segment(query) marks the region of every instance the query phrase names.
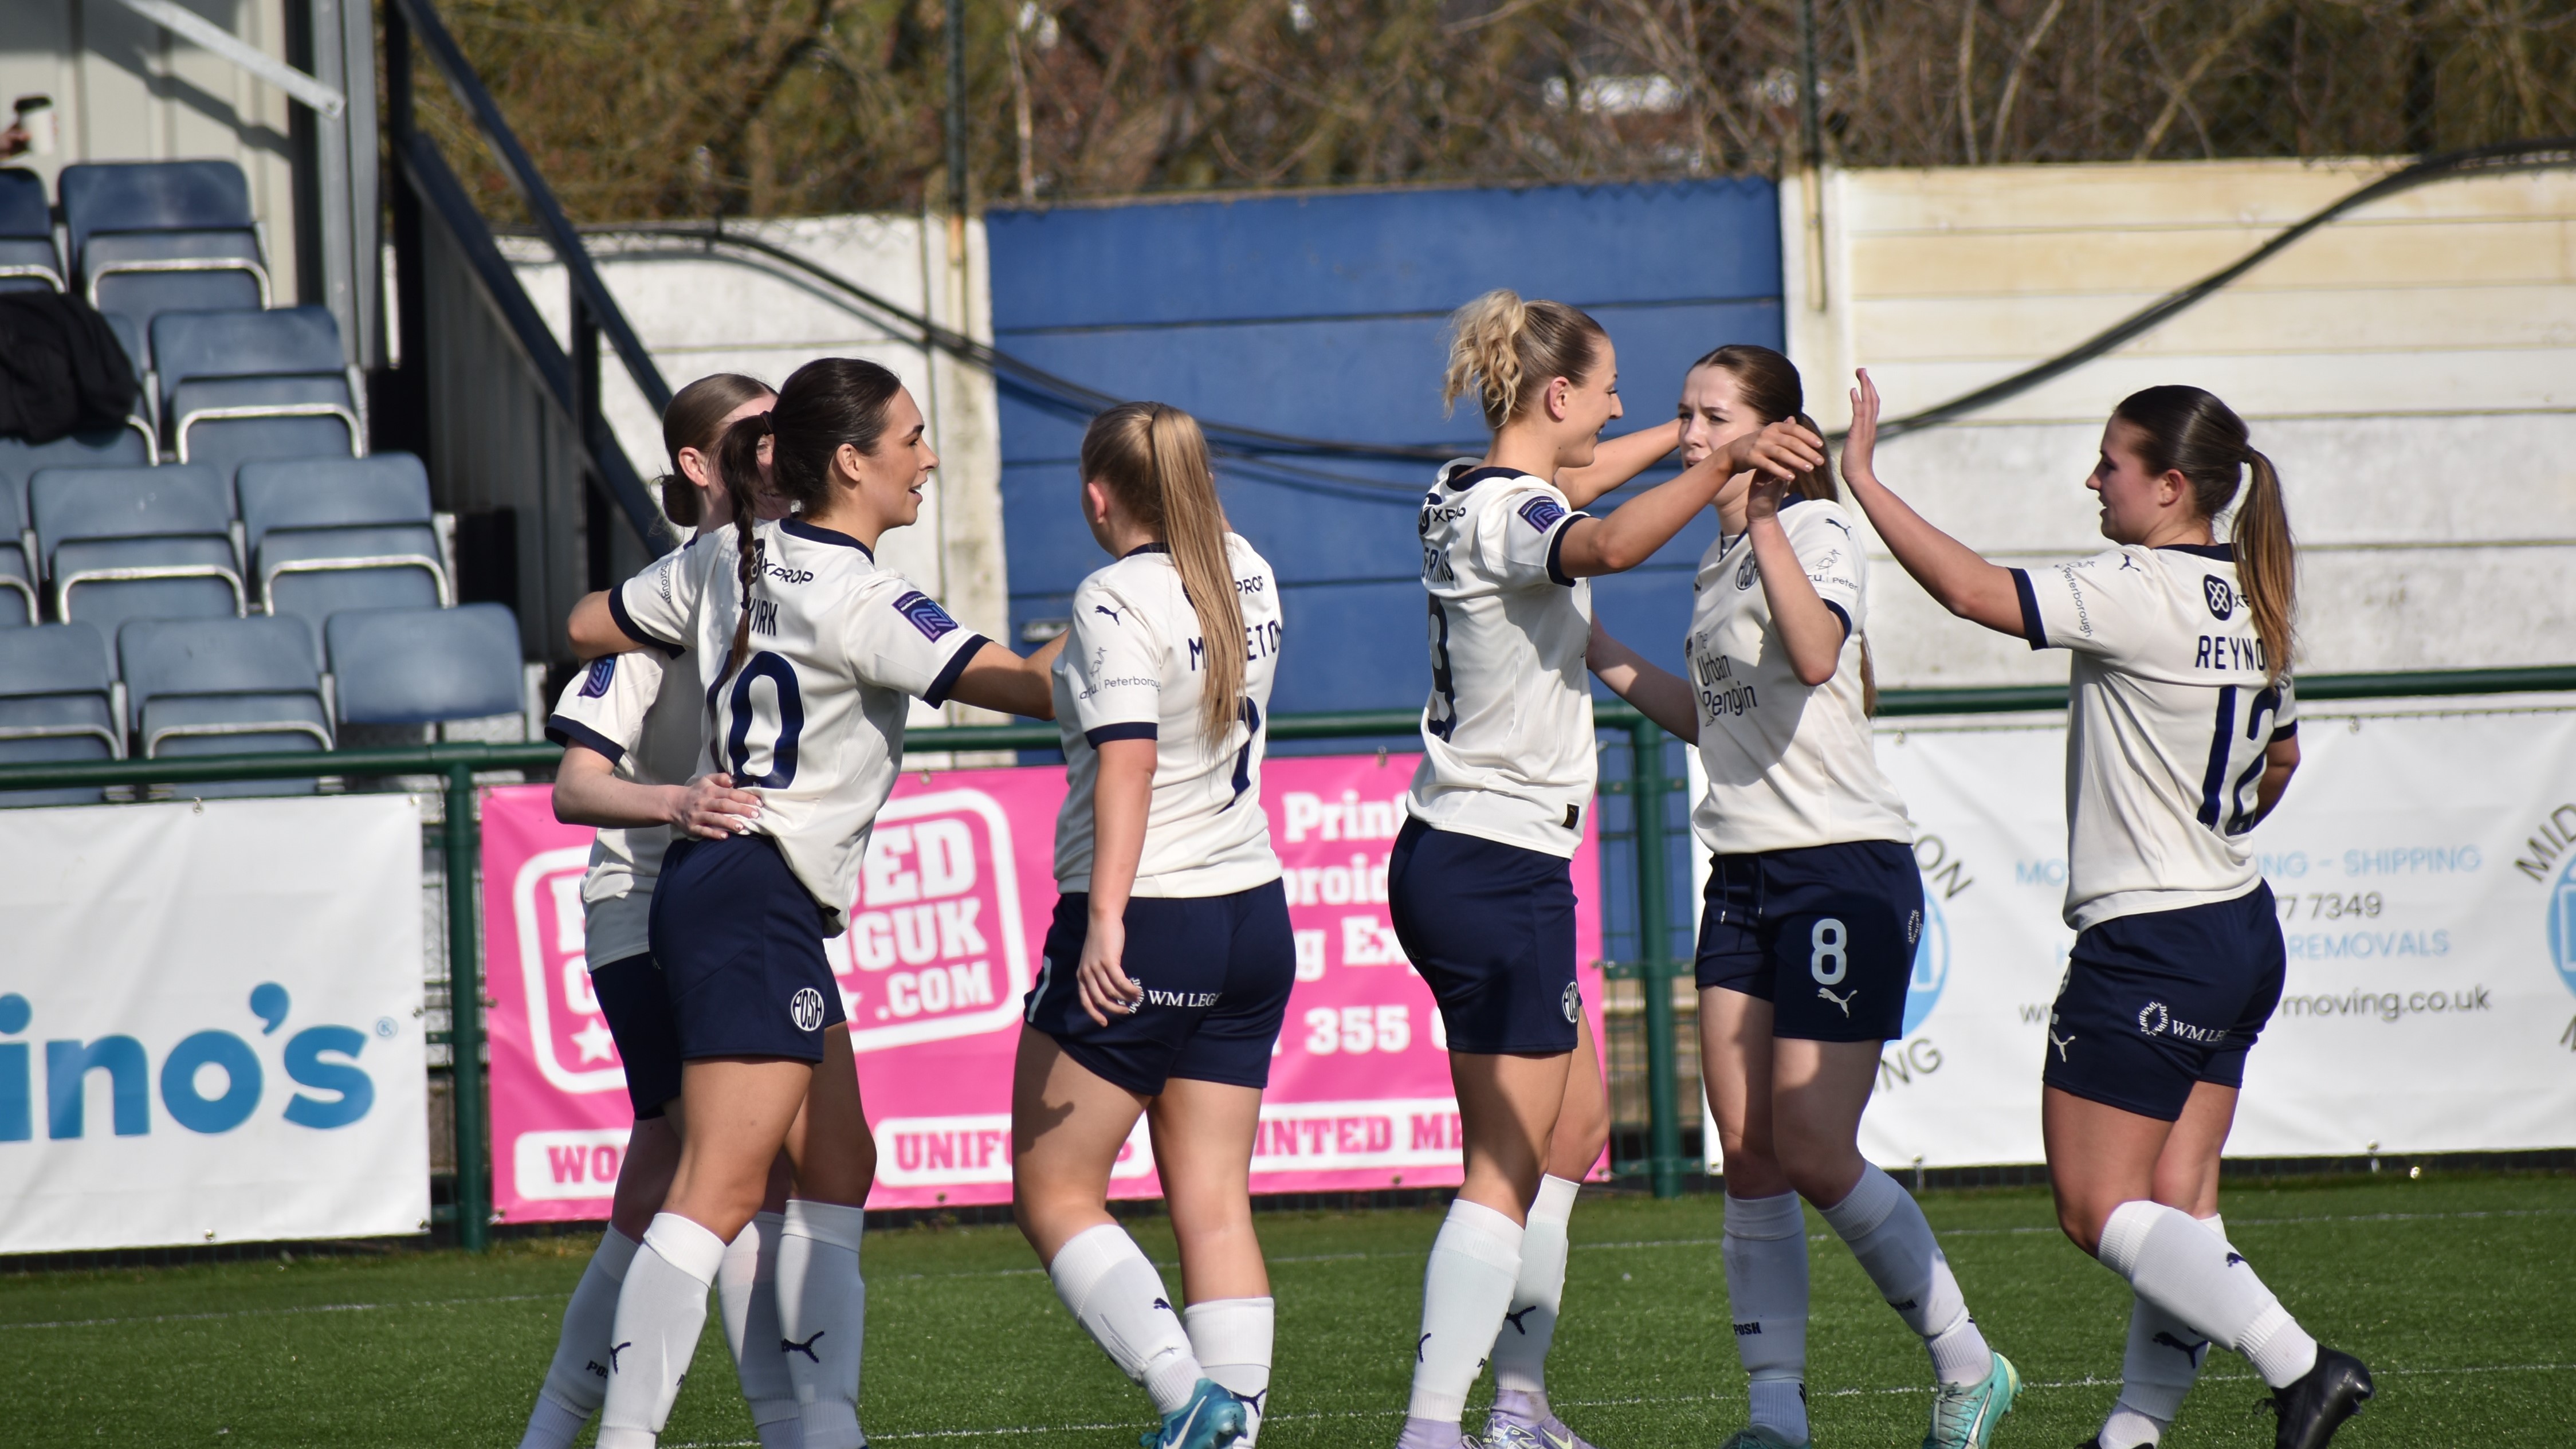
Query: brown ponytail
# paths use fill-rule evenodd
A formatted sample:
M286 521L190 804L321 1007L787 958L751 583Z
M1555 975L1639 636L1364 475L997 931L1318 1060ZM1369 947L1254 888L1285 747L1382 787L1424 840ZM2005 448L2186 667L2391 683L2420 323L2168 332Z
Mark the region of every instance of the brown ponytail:
M1797 368L1782 354L1770 348L1749 344L1730 344L1717 347L1693 363L1691 370L1711 366L1726 372L1737 382L1738 392L1748 409L1766 425L1788 419L1822 438L1826 431L1803 411L1803 384ZM1790 491L1808 500L1840 502L1841 496L1831 455L1827 453L1815 468L1802 472L1793 480ZM1860 637L1860 667L1864 715L1875 715L1877 699L1873 660L1866 637Z
M725 417L743 404L772 395L766 384L742 374L720 373L703 377L679 389L662 415L662 428L671 470L655 480L665 516L681 528L694 528L703 521L702 499L696 484L683 471L678 457L685 450L696 450L712 462L721 437L719 427Z
M2178 470L2192 486L2194 504L2201 517L2214 521L2236 498L2242 470L2250 469L2252 481L2236 511L2231 534L2239 586L2262 644L2266 674L2275 683L2293 664L2295 645L2295 546L2277 473L2269 458L2250 446L2248 427L2228 405L2201 387L2167 384L2142 390L2121 401L2112 416L2138 430L2140 460L2152 477Z
M738 552L737 579L741 609L729 654L720 666L715 684L721 684L747 659L753 587L760 575L764 550L756 534L760 443L772 434L771 414L763 413L739 419L723 435L716 454L717 471L728 500ZM710 689L710 708L714 697Z
M1607 334L1596 321L1575 307L1552 301L1525 301L1510 289L1496 289L1473 300L1452 314L1448 360L1442 384L1444 416L1460 397L1475 394L1489 429L1499 430L1532 403L1536 389L1559 375L1580 383L1598 363Z
M1201 629L1205 675L1200 721L1203 747L1219 750L1240 710L1247 649L1241 607L1227 542L1229 531L1200 427L1187 412L1158 403L1130 401L1101 413L1088 427L1079 453L1082 478L1099 482L1168 549Z

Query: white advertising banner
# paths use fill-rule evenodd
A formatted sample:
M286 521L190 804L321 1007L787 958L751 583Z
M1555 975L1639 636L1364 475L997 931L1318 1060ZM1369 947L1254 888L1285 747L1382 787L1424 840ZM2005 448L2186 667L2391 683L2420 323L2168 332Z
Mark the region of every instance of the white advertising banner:
M2302 764L2281 806L2252 837L2286 933L2287 977L2282 1002L2251 1052L2228 1156L2262 1157L2537 1149L2576 1146L2576 797L2576 710L2479 705L2413 712L2376 702L2302 710ZM2056 715L1947 725L1881 724L1878 754L1915 820L1927 911L1901 1039L1888 1044L1860 1138L1865 1156L1881 1165L1942 1167L2040 1162L2039 1077L2053 1002L2074 936L2060 918L2065 884L2064 724Z
M366 796L0 811L0 1226L0 1253L410 1233L426 1229L429 1213L422 970L421 813L411 796Z

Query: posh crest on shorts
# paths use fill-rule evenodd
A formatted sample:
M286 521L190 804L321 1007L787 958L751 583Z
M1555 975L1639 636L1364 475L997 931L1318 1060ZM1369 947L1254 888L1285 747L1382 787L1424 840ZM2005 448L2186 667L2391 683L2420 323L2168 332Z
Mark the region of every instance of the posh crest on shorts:
M1421 724L1425 755L1408 795L1408 813L1432 826L1570 859L1597 780L1591 697L1585 660L1591 617L1589 581L1566 575L1559 559L1567 530L1582 517L1554 485L1534 476L1461 459L1442 467L1437 484L1425 494L1418 522L1427 605L1432 686Z
M714 662L705 765L762 796L762 812L749 829L775 839L788 867L823 912L823 936L841 933L876 814L890 795L899 768L906 715L913 698L940 705L972 657L987 641L950 618L936 601L897 575L878 569L871 550L847 535L791 518L757 525L764 563L751 589L748 658L729 658L744 601L738 583L738 548L733 530L709 534L610 592L610 609L625 633L675 655L685 650Z

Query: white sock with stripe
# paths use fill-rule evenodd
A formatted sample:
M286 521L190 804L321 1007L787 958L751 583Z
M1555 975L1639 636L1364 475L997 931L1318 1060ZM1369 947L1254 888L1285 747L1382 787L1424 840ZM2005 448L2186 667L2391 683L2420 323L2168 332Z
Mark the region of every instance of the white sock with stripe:
M1206 1375L1156 1268L1116 1223L1104 1223L1078 1234L1061 1248L1047 1269L1062 1302L1122 1371L1146 1389L1160 1414L1172 1414L1187 1404L1198 1380Z
M1810 1434L1804 1396L1805 1339L1809 1312L1809 1268L1803 1211L1795 1192L1763 1198L1726 1197L1722 1249L1734 1340L1750 1381L1751 1423L1771 1429L1792 1444L1807 1442Z
M2122 1203L2106 1221L2098 1247L2097 1259L2131 1282L2139 1297L2198 1331L2198 1335L2242 1353L2268 1385L2277 1389L2302 1378L2315 1364L2316 1344L2295 1322L2242 1256L2182 1211L2144 1200Z
M781 1345L783 1336L775 1288L781 1241L782 1214L761 1211L726 1250L717 1278L717 1298L738 1379L763 1449L801 1449L801 1410Z
M640 1244L612 1228L605 1233L567 1303L558 1343L519 1449L567 1449L605 1398L611 1336L621 1286Z
M865 1335L866 1291L859 1258L865 1220L863 1208L790 1197L781 1216L777 1294L780 1354L800 1412L802 1449L861 1449L865 1442L856 1417Z
M1938 1381L1951 1385L1974 1385L1992 1372L1992 1354L1968 1313L1961 1292L1918 1204L1897 1182L1875 1166L1864 1166L1856 1186L1835 1206L1819 1209L1821 1217L1842 1237L1887 1302L1911 1328L1925 1339Z
M1461 1198L1453 1200L1428 1259L1407 1423L1398 1443L1405 1449L1446 1449L1457 1441L1467 1394L1484 1365L1508 1309L1519 1273L1524 1229L1503 1213Z
M610 1369L596 1449L652 1449L669 1415L703 1329L709 1292L727 1244L712 1231L684 1216L666 1211L655 1216L626 1274L618 1301L610 1347Z
M1236 1443L1242 1449L1252 1449L1267 1403L1274 1343L1274 1298L1261 1297L1211 1300L1188 1305L1182 1314L1187 1338L1205 1376L1246 1403L1247 1428Z

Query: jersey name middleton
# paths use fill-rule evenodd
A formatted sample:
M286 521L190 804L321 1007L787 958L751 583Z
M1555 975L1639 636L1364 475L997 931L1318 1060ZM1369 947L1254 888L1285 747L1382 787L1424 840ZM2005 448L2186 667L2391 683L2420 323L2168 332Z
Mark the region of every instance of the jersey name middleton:
M2261 882L2249 841L2267 746L2295 734L2295 695L2287 673L2273 684L2228 544L2120 547L2082 560L2014 573L2026 638L2034 649L2060 647L2073 651L2066 787L2070 837L2065 920L2078 930L2125 915L2234 899Z
M1866 625L1866 567L1848 515L1836 501L1790 498L1778 518L1819 599L1840 618L1846 634L1832 679L1812 689L1800 680L1776 631L1749 534L1715 540L1696 572L1687 661L1700 727L1698 749L1709 785L1691 816L1695 835L1713 853L1735 854L1880 840L1912 845L1912 830L1901 799L1876 763L1871 725L1864 711L1861 637Z
M1071 636L1053 669L1053 695L1067 762L1068 796L1059 816L1054 869L1061 891L1088 892L1095 842L1094 796L1101 743L1124 739L1154 739L1157 753L1144 841L1132 892L1135 897L1209 897L1252 889L1281 876L1259 790L1268 709L1282 632L1277 586L1272 569L1247 541L1229 532L1227 546L1244 625L1245 661L1241 704L1223 740L1203 743L1200 724L1206 644L1174 563L1159 544L1132 552L1087 577L1073 594Z
M700 755L701 683L696 668L697 654L690 652L668 661L646 652L595 659L567 685L547 725L547 737L561 744L587 746L611 761L619 778L645 784L685 784L696 772ZM592 969L647 952L650 895L672 833L665 827L603 828L597 832L582 887L587 962Z
M825 934L842 931L872 824L896 782L910 698L939 705L984 639L959 625L931 597L876 565L871 551L852 537L791 518L757 525L765 561L750 598L749 655L736 669L712 664L711 717L703 764L761 796L761 816L749 828L774 837L794 874L826 914ZM610 592L611 611L627 634L675 656L685 649L708 661L727 661L742 608L734 531L727 528L702 537Z
M1539 477L1463 459L1447 464L1423 502L1419 521L1433 683L1422 721L1425 755L1409 790L1408 812L1432 827L1570 859L1576 850L1597 775L1591 698L1585 660L1591 620L1590 582L1564 574L1559 558L1567 528L1587 515L1571 509L1563 492Z

